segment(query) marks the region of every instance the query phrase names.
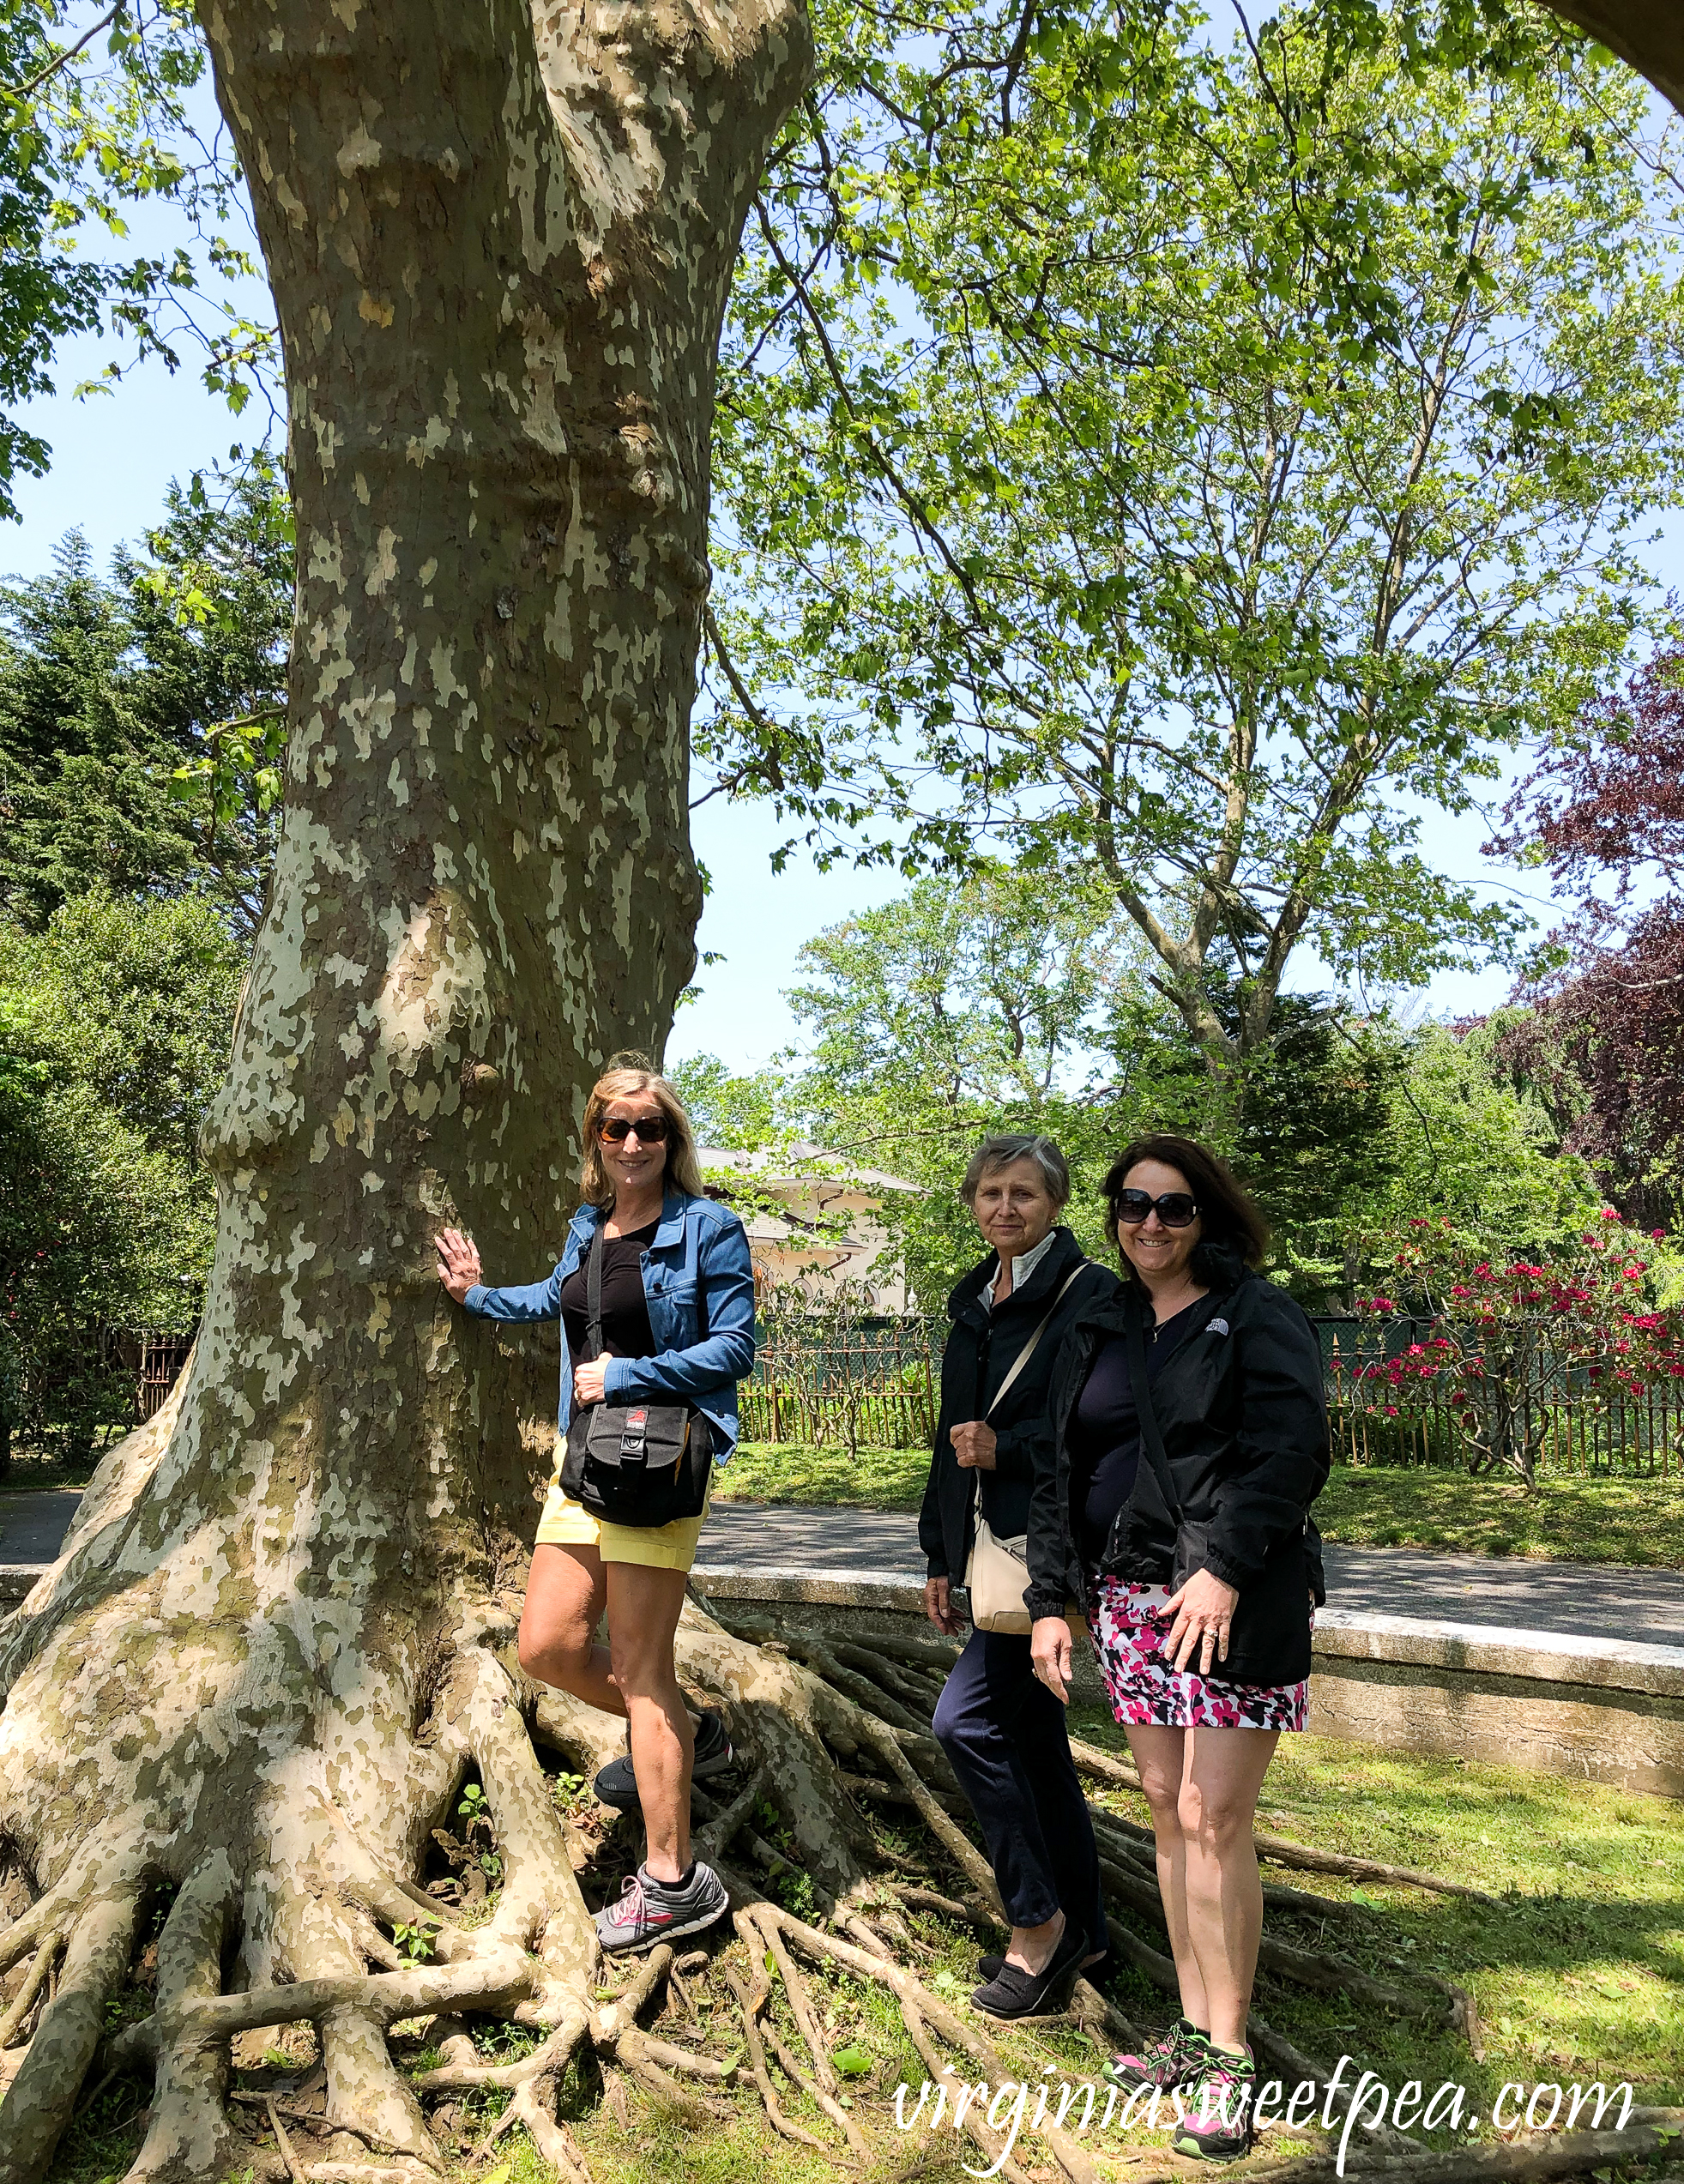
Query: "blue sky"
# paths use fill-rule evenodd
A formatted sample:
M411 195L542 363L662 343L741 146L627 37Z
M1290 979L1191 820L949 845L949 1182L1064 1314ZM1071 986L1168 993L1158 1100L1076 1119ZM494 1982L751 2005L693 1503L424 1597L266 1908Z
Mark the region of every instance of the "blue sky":
M18 483L19 523L0 528L0 570L27 576L46 570L62 535L80 528L102 566L118 541L136 538L160 513L169 480L227 457L231 444L261 427L233 418L220 400L208 395L188 365L172 377L155 360L136 367L113 392L76 401L67 391L37 400L26 413L55 451L48 477ZM894 872L838 870L822 875L798 858L783 875L773 876L768 860L783 834L759 808L711 802L697 813L696 848L713 879L699 944L725 958L700 973L700 994L680 1011L668 1053L673 1059L713 1052L739 1070L764 1062L797 1035L780 992L794 980L798 947L821 927L893 896L903 884ZM1480 857L1487 827L1475 814L1460 820L1434 816L1425 835L1428 854L1452 876L1522 895L1535 914L1548 921L1537 874L1516 872ZM1443 976L1407 1005L1458 1016L1500 1001L1508 986L1506 973ZM96 373L110 352L109 343L85 337L65 346L56 375L62 389ZM1684 520L1675 521L1653 558L1658 572L1684 594ZM1290 982L1301 987L1325 985L1312 958L1303 960Z

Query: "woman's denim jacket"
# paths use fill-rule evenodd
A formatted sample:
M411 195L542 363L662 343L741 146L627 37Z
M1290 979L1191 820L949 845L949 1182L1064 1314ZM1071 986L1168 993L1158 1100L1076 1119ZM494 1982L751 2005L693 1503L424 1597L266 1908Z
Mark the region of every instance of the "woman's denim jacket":
M755 1353L753 1280L747 1236L739 1215L713 1201L668 1191L653 1242L642 1252L643 1277L656 1354L643 1359L610 1358L605 1372L605 1400L610 1403L687 1401L707 1417L713 1430L715 1463L727 1462L738 1439L737 1384L751 1372ZM562 1257L547 1280L522 1287L473 1286L463 1300L467 1310L488 1318L515 1323L558 1320L560 1285L582 1262L603 1213L587 1204L574 1216ZM564 1329L562 1335L558 1427L564 1440L571 1409L572 1369Z

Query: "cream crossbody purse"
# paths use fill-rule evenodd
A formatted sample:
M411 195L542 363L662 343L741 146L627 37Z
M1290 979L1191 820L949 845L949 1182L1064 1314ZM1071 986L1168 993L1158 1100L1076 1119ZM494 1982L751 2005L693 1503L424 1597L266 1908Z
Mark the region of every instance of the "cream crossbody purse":
M981 1513L980 1472L974 1498L974 1542L964 1574L971 1621L975 1627L990 1632L1029 1635L1033 1625L1023 1602L1027 1583L1027 1533L1005 1539L993 1533ZM1032 1358L1063 1298L1090 1263L1084 1259L1068 1276L1002 1382L987 1409L991 1415Z

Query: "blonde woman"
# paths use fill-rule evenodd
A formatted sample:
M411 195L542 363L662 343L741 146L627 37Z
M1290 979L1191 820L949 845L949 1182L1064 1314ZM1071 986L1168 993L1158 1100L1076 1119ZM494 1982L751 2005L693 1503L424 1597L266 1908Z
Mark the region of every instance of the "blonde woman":
M751 1372L754 1355L753 1284L747 1238L739 1216L703 1196L691 1124L671 1084L646 1067L613 1068L595 1084L585 1109L581 1205L551 1276L528 1287L486 1288L474 1242L452 1228L438 1237L440 1278L450 1297L474 1314L505 1321L562 1321L562 1360L557 1463L540 1523L519 1636L519 1659L528 1674L628 1721L630 1754L598 1776L598 1794L616 1805L641 1804L647 1835L646 1860L619 1899L595 1916L605 1951L638 1950L715 1924L727 1911L727 1890L712 1869L690 1856L689 1783L730 1765L732 1749L716 1715L692 1725L675 1673L673 1642L705 1511L654 1527L608 1522L567 1496L560 1479L570 1420L588 1406L686 1403L704 1421L715 1464L727 1461L738 1438L736 1384ZM601 1353L588 1357L588 1264L601 1234ZM611 1644L594 1642L606 1608Z

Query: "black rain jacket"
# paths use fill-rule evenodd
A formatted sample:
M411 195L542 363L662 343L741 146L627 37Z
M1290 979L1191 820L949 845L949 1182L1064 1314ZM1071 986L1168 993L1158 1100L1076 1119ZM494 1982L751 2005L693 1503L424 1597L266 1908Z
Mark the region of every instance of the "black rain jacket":
M991 1313L984 1294L999 1270L993 1255L957 1285L947 1304L952 1327L943 1356L939 1407L930 1469L919 1520L919 1537L931 1577L947 1576L955 1585L963 1583L973 1540L973 1499L980 1480L983 1515L999 1537L1021 1536L1028 1529L1031 1489L1039 1468L1052 1462L1048 1387L1063 1336L1084 1306L1120 1294L1118 1276L1088 1261L1069 1230L1062 1226L1029 1281ZM952 1425L985 1419L997 1433L997 1468L992 1471L960 1469L950 1438ZM1071 1274L1085 1267L1065 1293L1030 1360L1017 1378L995 1415L987 1416L993 1397Z
M1151 1399L1183 1516L1211 1525L1205 1568L1240 1593L1220 1680L1276 1686L1300 1681L1310 1673L1310 1600L1325 1600L1319 1535L1308 1511L1329 1474L1329 1438L1319 1346L1303 1312L1284 1290L1223 1253L1221 1276L1203 1303L1204 1324L1179 1343L1151 1385ZM1029 1525L1029 1610L1034 1617L1061 1614L1071 1597L1091 1608L1096 1574L1162 1585L1171 1578L1176 1529L1144 1445L1131 1497L1117 1517L1096 1572L1084 1568L1073 1542L1065 1427L1101 1340L1125 1330L1122 1284L1077 1311L1051 1370L1049 1429L1034 1489ZM1152 1307L1141 1297L1149 1336Z

